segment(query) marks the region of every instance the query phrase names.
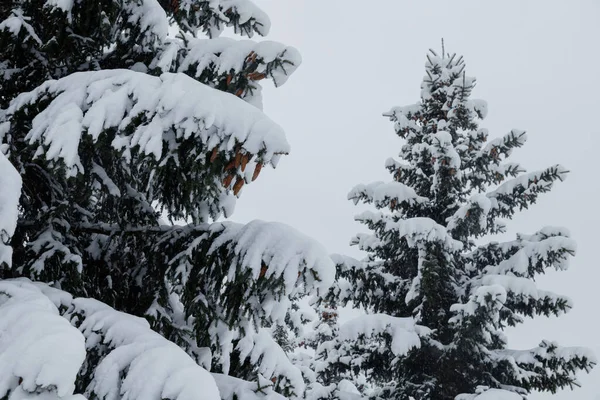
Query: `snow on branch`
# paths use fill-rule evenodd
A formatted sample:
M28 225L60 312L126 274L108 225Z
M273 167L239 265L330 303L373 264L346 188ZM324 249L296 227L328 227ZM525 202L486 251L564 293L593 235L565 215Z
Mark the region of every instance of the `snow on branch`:
M536 387L543 387L554 392L557 388L569 386L572 390L573 386L580 386L576 375L579 370L588 371L598 362L592 350L584 347L563 347L554 342L543 340L538 347L525 350L515 350L507 349L494 351L493 355L499 361L503 361L510 365L521 378L525 382Z
M86 133L96 140L105 130L116 129L116 134L111 146L118 150L123 150L126 158L134 148L141 153L154 156L157 161L174 152L173 141L179 142L194 136L207 152L216 149L231 152L238 142L242 149L252 154L258 154L262 163L272 162L275 155L289 153L289 147L282 129L257 109L230 95L208 87L183 74L163 74L160 78L128 70L108 70L101 71L76 73L56 81L48 81L31 92L22 94L13 101L7 111L9 118L16 112L43 100L52 99L47 107L34 117L31 129L25 138L31 143L38 143L47 160L61 158L70 169L83 170L77 151L82 134Z
M386 223L386 231L396 230L400 236L406 238L410 246L414 246L418 242L437 242L441 244L451 251L458 251L462 250L463 246L461 242L454 239L450 236L445 227L426 217L418 217L404 220L400 220L396 222L390 221Z
M517 209L521 210L527 208L529 204L534 203L540 193L548 192L552 187L555 181L563 181L566 177L569 171L559 164L540 171L524 174L503 183L496 189L486 194L493 202L492 207L494 216L511 217Z
M23 10L19 8L11 10L11 15L7 18L0 22L0 31L6 31L10 32L13 36L18 37L23 29L25 31L23 43L29 40L34 40L38 45L42 46L42 41L36 33L34 28L26 21L31 21L31 17L23 15Z
M335 278L335 265L324 248L314 240L283 224L260 221L252 221L245 225L228 222L182 227L174 227L159 238L156 248L160 249L159 263L170 266L166 273L174 283L173 290L181 295L181 301L187 308L189 314L194 316L197 324L209 326L212 343L216 343L213 359L219 359L224 371L228 370L228 358L240 333L244 332L242 336L251 335L256 326L267 324L283 324L294 296L326 295ZM152 309L152 315L158 314Z
M20 385L27 392L43 389L56 392L60 398L66 398L74 389L76 380L88 387L85 394L90 398L156 400L162 399L185 400L197 399L220 400L219 391L211 374L199 366L181 348L150 329L148 322L144 319L120 312L94 299L74 298L68 293L38 282L34 283L26 279L0 281L0 332L9 332L0 343L0 396ZM32 317L23 318L24 314Z
M487 274L513 274L517 276L532 278L537 274L544 272L545 268L553 267L557 270L564 270L568 269L569 263L569 256L574 256L576 251L576 242L572 239L566 236L558 235L547 236L543 238L533 235L528 237L540 240L526 240L527 236L523 236L519 239L520 247L515 253L508 258L503 260L496 265L489 265L483 270Z
M417 203L424 203L429 201L427 198L417 195L414 189L399 182L392 181L387 183L381 182L376 182L369 184L360 184L354 187L348 194L348 200L352 200L356 204L360 201L367 203L374 203L379 208L389 206L393 209L398 206L404 203L411 205Z
M486 146L481 149L476 156L474 162L493 162L498 165L501 155L505 159L511 155L513 150L516 148L522 147L527 141L527 135L525 131L513 129L510 132L502 137L494 139L489 141Z
M213 229L223 229L211 247L211 252L222 246L229 248L235 254L229 274L231 278L235 275L237 267L251 271L253 279L258 279L262 277L277 279L283 278L287 294L292 292L301 273L311 271L305 275L307 289L313 288L325 292L331 285L335 277L335 267L325 248L313 239L284 224L255 220L245 225L226 222L221 224L221 228L215 223ZM263 266L268 267L264 271Z
M22 181L20 175L12 164L0 150L0 269L3 263L10 267L12 262L12 249L9 243L11 237L14 233L17 225L19 201L21 194Z
M286 354L274 340L268 330L263 328L253 335L248 335L242 338L238 343L237 348L240 352L240 359L244 360L248 358L252 364L257 366L261 375L268 378L281 378L283 386L289 386L292 392L297 396L301 396L305 389L305 385L301 371L291 362Z
M149 51L166 38L169 30L169 23L165 12L158 0L128 0L118 3L122 9L119 14L122 19L121 24L129 23L135 25L141 34L140 40L136 42L145 51ZM74 0L46 0L44 6L57 9L66 13L69 24L73 21L73 16ZM75 19L82 17L78 15Z
M167 398L175 400L200 399L220 400L219 391L210 373L199 366L178 346L151 330L146 320L119 312L94 299L75 298L66 314L85 336L87 348L92 348L102 343L108 349L95 367L86 391L89 397L103 398L107 400L118 399L122 396L132 399L162 399ZM153 376L150 381L147 376Z
M535 314L542 314L548 316L551 314L559 315L568 311L572 308L573 304L568 297L559 295L551 292L538 289L536 283L528 278L506 275L494 275L490 274L484 276L481 280L481 285L500 285L507 291L507 299L504 305L513 312L523 314L531 317ZM513 317L511 314L506 317Z
M341 325L340 327L338 339L342 341L357 341L361 336L372 337L387 335L391 340L391 350L394 355L399 356L405 355L413 348L419 348L421 345L421 337L428 335L431 331L427 328L416 324L412 318L403 318L395 317L385 314L370 314L355 318Z
M461 230L464 237L472 235L478 236L486 233L488 226L488 215L492 205L491 200L483 194L475 194L447 220L447 230L451 232Z
M492 323L498 323L500 316L500 311L506 302L507 296L506 288L498 284L492 284L477 287L472 292L467 302L463 304L454 304L450 307L450 311L455 313L456 315L450 319L450 323L459 323L465 320L483 313L490 319Z
M267 14L250 0L174 0L171 4L174 19L182 30L194 33L198 30L205 32L209 37L214 38L220 35L226 27L233 27L235 33L250 37L257 33L262 36L267 35L270 29L271 23Z
M49 298L44 295L40 289L27 280L0 280L0 398L29 398L34 393L43 393L49 395L43 399L83 399L83 396L72 396L78 372L86 356L85 340L80 332L59 315L59 311Z
M265 41L257 42L249 40L240 41L229 38L203 39L186 38L185 42L180 39L174 39L167 41L163 50L150 65L150 69L157 68L163 72L183 72L197 79L202 79L207 75L212 75L211 81L215 83L223 83L226 89L232 88L232 92L242 89L244 83L257 82L266 78L271 78L276 86L282 86L301 63L301 56L295 48L271 41Z

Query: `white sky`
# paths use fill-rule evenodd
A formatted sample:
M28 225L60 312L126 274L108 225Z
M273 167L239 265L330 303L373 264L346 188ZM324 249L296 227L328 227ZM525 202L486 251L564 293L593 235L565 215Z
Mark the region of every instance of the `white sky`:
M293 152L282 160L276 170L265 169L258 180L245 188L232 219L243 222L258 219L284 222L317 239L332 252L359 256L357 250L348 246L349 239L364 228L352 220L359 209L346 199L347 192L356 184L390 179L383 165L386 158L397 155L402 141L393 133L393 125L380 115L393 106L418 102L426 51L431 47L439 50L441 37L445 38L447 51L464 54L467 64L467 74L479 78L474 97L487 100L490 112L482 126L488 128L492 137L499 136L516 127L528 131L529 143L511 157L532 171L559 162L572 171L568 179L509 224L509 233L531 233L548 224L568 227L580 246L568 272L552 273L538 280L539 287L571 296L576 308L561 318L538 318L509 333L510 346L524 348L537 345L542 338L555 340L564 345L579 345L592 347L600 359L600 304L597 294L600 273L597 260L600 181L596 149L600 148L600 129L596 122L600 91L600 1L469 1L435 2L331 0L254 0L271 16L272 28L268 38L298 47L303 57L303 64L282 88L264 90L264 111L285 128ZM591 375L581 377L583 388L559 393L555 396L535 394L530 399L600 399L600 370L599 366Z

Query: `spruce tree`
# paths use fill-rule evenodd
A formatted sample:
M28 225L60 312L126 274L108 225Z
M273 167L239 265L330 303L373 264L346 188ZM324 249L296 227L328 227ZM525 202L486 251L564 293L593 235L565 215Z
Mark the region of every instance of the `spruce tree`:
M349 279L353 292L340 298L366 310L369 314L341 327L338 342L347 344L336 357L346 364L333 364L340 375L355 367L364 371L379 389L378 399L474 399L487 396L510 399L524 398L533 390L553 392L560 388L577 386L576 372L590 369L595 363L593 355L584 348L565 348L544 339L538 347L526 350L509 349L502 329L520 324L528 317L562 315L573 306L568 298L538 288L533 279L550 268L566 270L570 256L575 255L575 244L565 228L545 227L532 234L518 234L515 240L504 242L494 241L494 235L506 232L505 221L536 202L537 198L567 176L567 170L559 164L528 174L520 164L507 160L513 151L526 143L525 131L514 129L502 137L490 140L487 129L478 127L487 114L486 102L471 98L476 79L466 75L464 58L453 54L438 54L431 50L427 56L419 103L397 108L383 114L394 122L395 132L403 141L398 160L388 159L385 164L392 177L391 181L356 186L348 195L349 200L373 205L376 209L355 216L372 232L358 235L351 242L369 254L362 264L338 259L338 278Z
M251 399L275 395L274 389L289 397L302 397L305 386L301 374L270 335L274 326L288 324L292 329L298 321L289 316L297 299L326 289L332 280L333 262L319 245L285 225L256 221L246 225L216 221L221 215L230 216L244 185L256 179L264 165L274 165L290 150L282 129L261 112L261 79L281 86L301 62L297 50L278 43L219 38L227 27L242 36L266 35L271 24L267 16L249 0L125 0L79 1L15 0L0 7L0 326L11 328L0 345L0 398L38 394L62 399L79 392L91 399L179 399L198 398ZM179 32L175 38L167 35L174 26ZM33 315L20 324L19 315Z

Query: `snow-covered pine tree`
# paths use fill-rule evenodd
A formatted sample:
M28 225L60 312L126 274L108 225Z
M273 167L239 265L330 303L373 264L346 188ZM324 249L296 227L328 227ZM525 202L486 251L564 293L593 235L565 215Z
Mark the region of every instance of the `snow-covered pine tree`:
M298 323L288 315L292 303L302 296L326 289L333 278L333 264L321 246L282 224L254 221L246 225L214 221L221 215L229 216L244 185L256 179L264 165L276 165L279 157L290 150L282 129L261 112L261 79L269 79L280 86L301 62L297 50L277 43L219 38L226 27L243 36L266 35L270 24L268 17L249 0L106 0L91 2L76 0L16 0L0 5L0 306L0 324L11 328L0 344L0 398L34 393L60 399L76 392L91 398L170 399L206 398L245 399L275 396L273 380L280 392L292 397L302 396L305 387L301 374L271 337L272 325ZM36 358L25 349L47 333L49 342L61 344ZM40 312L40 321L16 322L16 316ZM187 225L164 224L161 215L172 221L186 220ZM169 37L170 22L180 30L177 37ZM58 315L68 319L77 330L68 330Z
M525 398L531 390L552 391L577 384L576 371L590 369L595 363L593 354L582 348L565 348L544 339L538 347L526 350L509 350L503 328L520 324L527 317L558 315L568 311L572 305L568 298L537 288L534 278L549 268L567 269L569 257L575 255L575 244L565 228L546 227L531 235L520 234L510 242L487 241L506 230L501 218L510 219L516 212L527 208L566 176L567 170L559 164L528 174L519 164L507 161L512 151L526 143L526 132L515 129L500 138L489 140L487 130L477 126L487 113L486 102L470 98L476 80L466 75L463 57L429 52L427 57L420 101L413 105L395 108L384 114L394 122L397 135L404 140L399 160L389 159L385 163L394 180L357 186L348 194L350 200L374 205L377 210L363 212L355 218L367 226L373 233L357 235L351 242L369 254L362 264L338 260L338 276L350 280L355 291L346 298L365 308L369 314L341 327L339 341L354 339L354 345L346 347L337 357L349 361L338 373L360 367L381 389L379 398L410 399L472 399L504 395L508 399ZM397 330L398 326L412 329L418 334L410 338Z

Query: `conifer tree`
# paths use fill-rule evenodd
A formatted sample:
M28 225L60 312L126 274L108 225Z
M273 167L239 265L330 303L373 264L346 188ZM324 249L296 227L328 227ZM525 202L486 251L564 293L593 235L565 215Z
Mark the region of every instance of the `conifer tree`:
M392 177L391 181L356 186L348 195L349 200L373 205L377 210L360 213L356 219L367 226L371 233L357 235L351 242L369 254L362 264L338 259L338 278L349 279L353 292L340 298L367 309L368 314L340 329L339 343L349 343L335 357L348 362L332 364L340 375L355 367L364 371L379 388L378 399L430 399L525 398L533 390L553 392L560 388L577 386L576 372L589 369L595 364L593 355L584 348L565 348L544 339L538 347L526 350L509 349L502 329L520 324L528 317L561 315L573 307L569 298L537 288L534 278L550 268L566 270L570 256L575 255L575 244L565 228L545 227L532 234L518 234L515 240L504 242L493 241L494 235L505 232L505 221L535 203L538 197L566 177L568 171L559 164L528 174L520 164L507 161L513 150L524 145L527 137L524 131L514 129L504 136L490 140L487 129L478 127L487 112L486 102L471 98L476 79L466 75L464 57L430 51L427 56L419 103L403 107L397 107L384 114L394 122L395 132L403 141L398 160L388 159L385 164Z
M36 395L65 399L77 392L91 399L185 399L194 398L253 399L276 396L274 389L289 397L302 397L305 387L301 374L271 337L274 326L299 322L288 316L297 298L325 290L332 281L333 262L319 245L285 225L257 221L245 225L215 221L222 215L229 216L244 186L257 178L263 166L274 165L290 150L282 129L261 112L261 80L267 79L280 86L301 62L297 50L274 42L219 38L227 27L242 36L266 35L271 22L250 0L107 0L87 2L79 0L16 0L0 7L0 326L11 328L0 346L0 398ZM177 37L168 36L170 25L179 29ZM40 316L19 323L21 314Z

